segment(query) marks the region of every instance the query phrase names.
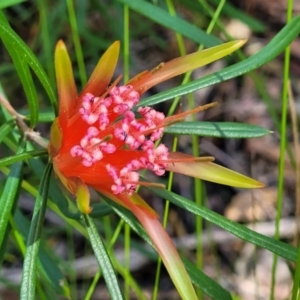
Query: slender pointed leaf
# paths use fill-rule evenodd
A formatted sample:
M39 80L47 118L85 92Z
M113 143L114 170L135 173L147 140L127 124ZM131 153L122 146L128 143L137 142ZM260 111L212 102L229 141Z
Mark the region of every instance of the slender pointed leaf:
M48 153L47 150L43 149L41 150L35 150L21 153L11 156L0 159L0 167L7 166L17 162L23 161L29 159L33 157L45 155Z
M46 245L42 244L39 250L39 261L41 262L38 266L39 270L41 270L44 278L48 281L57 292L61 294L65 291L68 291L69 289L65 282L63 274L59 268L57 263L47 251ZM19 209L16 209L14 216L17 228L24 238L27 241L30 228L30 223L28 220ZM63 295L67 296L68 292Z
M4 138L10 133L15 125L15 123L12 119L11 121L9 121L4 124L0 127L0 144Z
M183 208L191 212L196 215L198 215L210 222L218 226L244 240L248 242L261 247L279 255L284 258L292 261L296 261L296 257L297 255L296 250L293 246L258 233L242 225L232 221L204 207L199 207L193 202L181 196L163 189L150 188L151 191L163 198L168 200L174 204Z
M27 100L30 112L30 125L32 128L35 127L38 121L39 111L39 103L36 90L30 70L27 63L22 59L20 54L17 50L11 43L9 39L3 37L3 42L12 59L17 72L22 84Z
M116 300L123 299L119 286L117 277L115 273L110 259L104 244L100 236L92 218L91 219L88 215L84 215L84 221L86 229L90 239L91 244L95 254L97 261L102 272L108 289L110 294L111 298Z
M36 275L38 259L38 254L41 238L41 234L47 205L48 191L50 178L52 170L52 165L53 164L49 163L46 168L41 181L38 194L35 203L34 210L27 242L27 248L24 260L24 264L22 278L21 286L20 299L24 300L35 299L36 280L37 274Z
M1 247L6 231L7 226L10 214L16 200L16 198L20 184L21 180L21 173L23 165L23 162L17 162L11 167L10 172L6 181L3 192L0 199L0 209L1 213L0 224L0 247ZM25 144L23 142L18 149L17 155L23 152L25 148Z
M182 122L180 123L174 124L168 127L163 132L171 134L188 135L194 135L210 137L227 138L250 138L261 137L272 132L262 127L250 124L229 122Z

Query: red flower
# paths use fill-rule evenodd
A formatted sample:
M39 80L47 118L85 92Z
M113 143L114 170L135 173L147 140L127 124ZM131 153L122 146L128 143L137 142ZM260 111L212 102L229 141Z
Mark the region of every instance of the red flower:
M229 54L243 45L244 41L232 42L206 50L175 59L159 66L150 72L146 71L133 78L125 85L118 85L121 77L118 78L109 86L117 62L119 50L119 42L115 42L103 55L83 91L78 96L74 82L71 64L67 51L63 42L59 41L56 47L55 56L55 65L59 97L59 117L54 121L51 131L51 137L49 145L49 152L52 159L55 172L67 189L76 196L79 209L84 213L90 213L88 185L132 211L142 224L152 239L182 297L189 299L196 299L194 291L175 248L159 222L156 214L135 192L138 185L150 185L140 180L139 170L147 169L152 171L159 176L163 175L166 170L173 171L208 180L241 187L258 187L263 186L256 181L212 163L210 158L202 160L180 153L171 153L163 143L155 148L155 142L161 138L165 127L175 122L181 121L185 115L195 113L208 107L200 107L188 112L169 117L149 107L139 107L136 113L132 111L138 103L142 94L154 85L170 78L201 66Z

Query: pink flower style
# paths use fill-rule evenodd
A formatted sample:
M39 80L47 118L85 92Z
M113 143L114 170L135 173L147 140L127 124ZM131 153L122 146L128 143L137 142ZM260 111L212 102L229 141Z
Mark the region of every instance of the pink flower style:
M159 221L155 212L135 191L138 186L162 186L154 183L144 182L140 179L139 171L147 169L159 176L163 176L167 170L203 179L230 185L249 188L262 187L261 183L242 175L212 163L212 158L199 158L176 152L170 152L164 144L159 144L156 148L155 143L162 137L164 128L176 122L182 121L186 115L193 114L212 106L212 104L168 117L150 107L139 107L135 113L133 110L140 100L141 95L153 86L163 81L201 66L231 53L243 45L244 41L236 41L181 57L160 65L151 71L145 71L133 78L126 85L119 85L121 75L110 85L117 61L119 52L119 42L113 43L103 55L82 92L78 95L76 89L70 60L64 42L58 41L55 52L55 65L59 98L59 115L54 122L51 131L51 137L49 145L49 152L52 159L55 172L67 189L76 197L79 210L84 213L90 213L88 185L130 210L142 224L152 240L162 258L179 293L185 299L197 299L192 285L184 267L174 246Z

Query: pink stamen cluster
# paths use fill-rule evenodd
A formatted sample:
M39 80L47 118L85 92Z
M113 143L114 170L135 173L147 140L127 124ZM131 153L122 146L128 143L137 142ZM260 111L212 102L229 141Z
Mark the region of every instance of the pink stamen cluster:
M148 169L160 176L164 174L167 165L168 155L168 150L166 146L162 144L155 148L154 142L161 138L164 129L163 124L165 118L164 114L156 111L149 107L142 107L137 110L142 117L137 118L131 110L139 101L139 93L134 90L131 85L125 86L116 86L111 89L106 98L96 97L89 93L83 96L81 108L79 110L83 120L89 125L85 136L81 139L79 144L72 147L70 152L73 157L81 157L83 166L89 167L112 154L119 154L124 156L124 166L113 165L113 156L110 164L106 164L106 169L113 182L111 189L114 194L119 194L124 192L133 193L139 183L139 175L138 171L142 169ZM136 159L131 159L126 161L126 157L123 152L117 153L119 148L128 151L133 150L138 153Z
M114 153L116 150L116 146L111 143L104 142L98 137L100 132L96 127L92 126L88 128L87 133L81 140L79 145L77 145L71 148L71 155L74 157L83 157L82 163L84 166L89 167L93 165L97 161L101 160L103 157L103 152L108 153Z

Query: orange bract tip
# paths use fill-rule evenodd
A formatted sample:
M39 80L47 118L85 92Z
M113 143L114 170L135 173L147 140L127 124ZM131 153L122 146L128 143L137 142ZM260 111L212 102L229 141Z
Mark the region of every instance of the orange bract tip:
M54 58L55 62L55 71L56 75L57 85L59 100L59 120L61 128L64 130L68 119L69 119L74 112L75 106L76 108L77 90L73 75L72 64L68 52L64 43L61 39L57 44L55 50L55 54Z
M238 49L243 46L246 40L238 40L222 44L217 46L193 53L180 57L174 59L170 61L165 63L161 63L150 72L144 72L132 79L129 83L134 85L134 88L141 94L147 90L155 85L171 78L190 71L208 64L219 59L224 57L230 54Z
M115 41L105 52L102 56L98 62L96 67L91 75L87 84L83 90L80 96L90 93L95 96L99 96L105 91L109 84L111 80L115 70L117 63L119 54L120 46L120 41Z
M77 204L79 211L80 211L85 214L89 214L92 210L92 209L89 204L90 204L90 196L88 188L84 183L80 182L79 181L77 185L76 196Z
M166 169L173 172L179 173L196 178L208 181L226 185L241 188L260 188L264 186L264 184L246 176L226 168L216 164L209 161L196 161L194 162L181 162L169 163Z

